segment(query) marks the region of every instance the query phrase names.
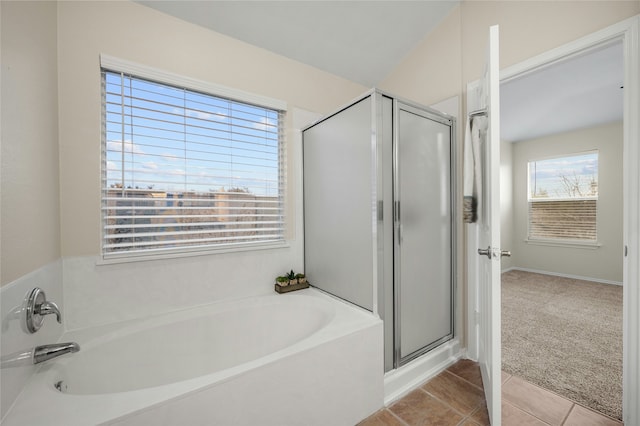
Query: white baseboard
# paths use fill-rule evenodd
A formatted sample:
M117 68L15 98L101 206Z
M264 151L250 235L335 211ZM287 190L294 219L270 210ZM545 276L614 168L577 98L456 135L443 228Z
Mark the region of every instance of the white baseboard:
M397 369L392 370L385 374L384 379L384 405L388 406L393 402L401 398L421 384L432 378L459 360L465 355L465 350L461 348L459 340L457 338L443 344L420 357Z
M587 281L605 284L615 285L622 286L623 284L622 282L589 277L573 275L546 271L526 268L516 267L511 267L501 271L503 273L515 270L519 271L535 273L547 275Z

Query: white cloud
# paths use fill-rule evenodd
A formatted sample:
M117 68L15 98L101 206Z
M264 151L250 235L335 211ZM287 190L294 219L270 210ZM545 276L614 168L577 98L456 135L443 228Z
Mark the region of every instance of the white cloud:
M154 162L153 161L143 162L142 165L143 169L150 170L156 170L158 169L158 165Z
M194 117L199 119L208 120L223 121L227 121L229 117L228 115L221 112L208 112L200 110L190 109L186 109L174 107L171 113L182 116Z
M168 153L163 153L159 156L168 161L174 162L172 161L179 161L183 160L184 157Z
M200 119L206 120L210 120L213 116L209 113L202 111L187 109L187 115L193 117Z
M129 140L124 140L124 152L129 153L144 154L143 150L136 144ZM123 142L115 140L113 141L107 141L107 150L110 151L121 152L123 148Z
M272 120L266 117L263 117L260 121L260 122L255 123L253 127L259 130L275 130L276 126L276 123Z

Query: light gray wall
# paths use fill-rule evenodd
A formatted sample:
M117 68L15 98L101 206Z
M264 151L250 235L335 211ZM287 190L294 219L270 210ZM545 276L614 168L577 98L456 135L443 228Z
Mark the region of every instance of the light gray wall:
M506 141L501 141L500 178L500 198L501 220L501 249L513 251L514 208L513 201L513 143ZM503 271L512 267L514 263L514 257L502 257L501 262L501 267Z
M63 257L100 254L100 177L101 102L99 56L104 54L182 76L285 101L290 109L295 106L310 111L326 113L363 93L368 88L223 35L183 21L134 2L117 1L113 2L60 2L58 6L58 29L60 160L61 249ZM295 238L291 221L295 216L295 182L289 181L286 195L287 239ZM293 168L291 117L288 113L285 123L288 172ZM113 22L118 22L118 31L113 30Z
M1 239L2 250L1 263L1 284L5 285L60 258L59 169L58 140L57 40L57 2L2 2L0 4L1 12L1 108L2 112L1 135Z
M578 130L513 144L513 217L512 266L523 268L584 277L607 281L622 282L622 251L623 237L622 215L623 199L622 164L623 144L622 121L595 127ZM559 246L537 245L525 242L528 230L527 193L527 163L532 160L554 156L567 155L597 149L599 153L599 192L597 222L598 243L602 245L596 249Z
M22 303L28 291L37 286L44 290L48 299L54 301L64 310L61 278L59 214L58 96L57 85L57 2L17 2L1 1L0 5L1 87L1 171L0 182L1 204L1 280L0 299L1 325L0 346L3 363L15 358L16 354L40 345L57 342L64 328L50 316L45 319L42 330L35 334L26 334L21 327ZM10 363L11 367L0 369L0 417L4 416L37 367L28 362Z

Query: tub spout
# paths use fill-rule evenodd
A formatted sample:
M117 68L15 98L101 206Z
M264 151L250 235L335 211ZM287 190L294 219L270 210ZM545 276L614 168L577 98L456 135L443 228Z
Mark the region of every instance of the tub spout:
M63 343L46 345L38 346L34 349L33 354L33 363L36 364L49 360L68 353L74 353L79 351L80 347L77 343L73 342Z

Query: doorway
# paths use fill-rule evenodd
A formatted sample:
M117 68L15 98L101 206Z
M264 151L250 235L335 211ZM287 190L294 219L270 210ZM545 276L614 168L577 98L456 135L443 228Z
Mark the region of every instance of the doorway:
M511 248L514 257L502 261L502 360L503 370L611 417L622 420L622 379L623 183L622 177L624 64L623 43L618 39L593 46L579 54L557 60L543 68L501 83L501 170L501 246ZM602 349L592 352L594 346Z
M623 417L625 424L638 424L640 420L640 407L637 403L640 393L640 268L640 171L637 166L640 162L640 84L637 77L640 73L640 16L636 16L507 68L501 71L499 80L503 83L543 68L559 60L582 54L589 50L604 43L616 40L622 40L624 55L624 111L623 134L623 192L624 196L623 219L623 246L619 248L624 253L623 262ZM468 313L467 330L469 331L468 352L470 358L477 359L480 348L492 343L487 339L487 330L479 330L477 320L478 292L481 287L479 278L473 275L476 269L477 248L483 248L473 242L467 246L467 269L470 274L468 293ZM477 100L472 91L480 83L477 81L467 84L467 111L473 111L473 107ZM499 311L495 314L495 309L489 307L489 315L499 316ZM501 209L492 209L492 215L499 215ZM498 323L492 325L490 331L501 328ZM494 252L509 247L493 248ZM499 149L494 149L491 154L497 153Z

